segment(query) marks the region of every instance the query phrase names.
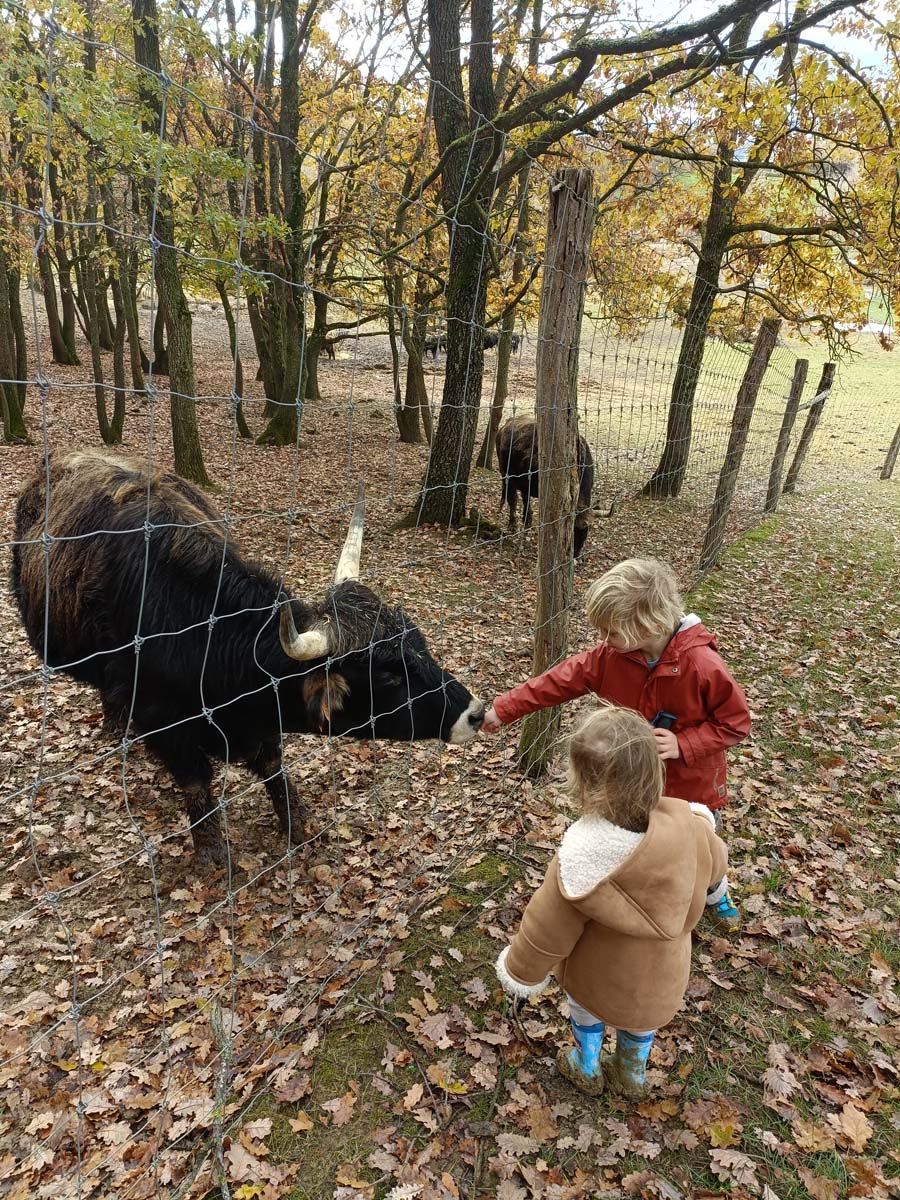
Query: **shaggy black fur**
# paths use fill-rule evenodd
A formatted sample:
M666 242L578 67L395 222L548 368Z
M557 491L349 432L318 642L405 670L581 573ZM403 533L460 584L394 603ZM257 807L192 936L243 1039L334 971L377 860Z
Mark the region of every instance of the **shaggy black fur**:
M389 607L371 589L356 581L342 582L318 605L285 596L275 575L243 558L232 536L224 541L225 523L202 492L173 474L154 475L149 483L140 465L99 453L85 452L50 459L49 557L43 550L45 483L43 468L21 493L16 512L12 586L31 644L47 664L99 689L108 726L142 735L185 790L197 857L221 861L225 852L211 790L212 758L245 763L264 780L284 832L302 831L302 810L281 762L282 731L396 739L447 738L473 697L431 658L421 632L400 607ZM331 661L296 662L285 654L280 641L278 603L290 603L299 632L328 617L333 640ZM48 637L44 646L45 575L49 572Z
M531 499L539 496L539 463L536 424L532 419L520 417L511 419L500 428L497 437L497 451L499 467L502 477L501 507L506 503L509 507L509 529L514 530L516 526L517 497L522 496L523 522L527 529L531 524ZM591 515L591 500L594 482L594 465L590 448L583 436L578 436L579 489L574 527L573 554L576 559L581 555L589 532Z

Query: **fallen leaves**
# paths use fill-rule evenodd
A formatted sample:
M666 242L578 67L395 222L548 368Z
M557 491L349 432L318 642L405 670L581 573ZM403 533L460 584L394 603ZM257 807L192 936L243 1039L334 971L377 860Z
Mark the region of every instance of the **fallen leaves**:
M322 1109L331 1114L331 1123L335 1126L340 1126L348 1124L352 1117L357 1098L356 1094L351 1088L343 1096L321 1103Z
M759 1183L756 1172L756 1164L749 1156L738 1151L723 1149L712 1149L710 1153L710 1169L714 1175L726 1182L745 1188L755 1193L759 1190Z
M839 1141L856 1152L861 1151L872 1137L873 1133L873 1128L864 1113L851 1103L846 1103L839 1114L829 1114L828 1122L836 1132Z

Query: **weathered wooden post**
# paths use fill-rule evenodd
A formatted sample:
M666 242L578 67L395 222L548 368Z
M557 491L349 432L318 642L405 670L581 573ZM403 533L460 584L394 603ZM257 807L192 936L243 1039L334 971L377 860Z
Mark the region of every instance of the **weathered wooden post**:
M724 537L725 524L732 502L757 396L776 341L781 322L780 318L764 318L760 328L737 397L730 436L700 557L700 567L705 570L717 561Z
M881 480L891 479L900 448L900 425L898 425L888 450L880 475Z
M807 376L809 363L807 359L798 359L795 365L794 374L783 419L771 465L764 511L768 514L775 511L781 490L784 463L789 445L792 430L799 406Z
M797 447L794 458L784 483L783 492L788 493L795 491L797 479L808 452L812 439L821 417L825 403L832 389L836 365L828 361L824 366L817 390L808 412L806 422Z
M533 672L538 674L561 659L568 649L568 616L573 596L573 527L578 488L577 443L577 388L579 352L586 277L594 217L591 170L570 168L559 171L551 184L539 322L536 370L536 419L540 477L540 497L537 564L539 586L536 606ZM530 715L523 724L518 750L525 770L532 778L541 774L551 759L560 724L559 709L546 709Z

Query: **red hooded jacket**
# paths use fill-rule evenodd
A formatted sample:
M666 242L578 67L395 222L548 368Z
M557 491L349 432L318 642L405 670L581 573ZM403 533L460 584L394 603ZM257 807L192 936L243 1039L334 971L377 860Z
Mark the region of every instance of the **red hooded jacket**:
M665 794L705 804L713 810L727 804L725 749L742 741L750 731L751 719L744 693L731 675L717 651L715 636L700 622L689 616L668 644L655 666L650 667L640 651L621 653L603 644L575 655L494 700L494 711L503 724L514 722L528 713L591 693L617 705L634 709L651 721L661 709L678 716L673 729L679 744L680 758L666 760Z

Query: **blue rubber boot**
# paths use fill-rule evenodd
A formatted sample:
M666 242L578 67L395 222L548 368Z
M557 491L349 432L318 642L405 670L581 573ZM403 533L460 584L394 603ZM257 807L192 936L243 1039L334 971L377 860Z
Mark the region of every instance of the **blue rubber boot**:
M601 1021L590 1025L582 1025L569 1018L576 1044L572 1049L561 1048L557 1056L557 1065L561 1074L579 1090L589 1095L599 1095L603 1088L603 1074L601 1066L601 1051L605 1027Z
M723 881L725 886L719 885L708 893L706 905L708 914L714 926L722 932L731 933L737 932L740 928L742 918L739 910L731 898L728 890L727 881Z
M655 1037L655 1033L634 1034L620 1029L617 1033L616 1053L605 1060L604 1066L609 1087L613 1093L631 1099L640 1100L646 1096L648 1089L646 1078L647 1065L651 1048Z

